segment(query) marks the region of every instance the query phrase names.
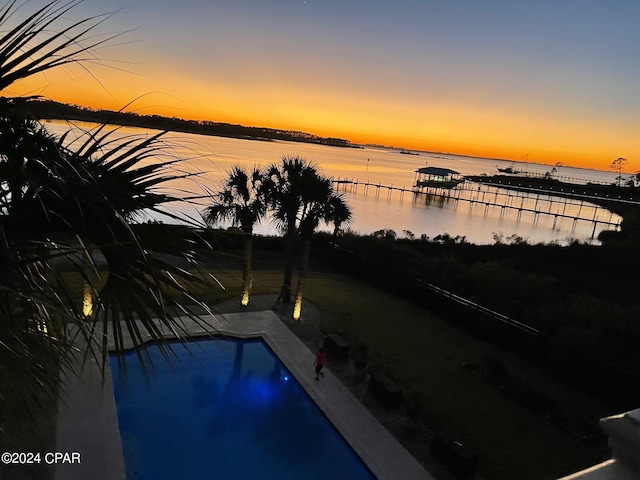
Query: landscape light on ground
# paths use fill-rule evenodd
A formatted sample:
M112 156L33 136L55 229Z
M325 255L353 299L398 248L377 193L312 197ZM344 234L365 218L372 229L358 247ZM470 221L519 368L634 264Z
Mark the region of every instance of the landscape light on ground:
M91 285L85 282L83 288L83 298L82 309L84 317L91 317L93 310L93 294Z
M241 304L243 306L248 306L249 302L249 292L246 290L242 293Z
M293 310L292 318L297 321L299 321L301 317L302 299L301 297L296 296L296 297Z

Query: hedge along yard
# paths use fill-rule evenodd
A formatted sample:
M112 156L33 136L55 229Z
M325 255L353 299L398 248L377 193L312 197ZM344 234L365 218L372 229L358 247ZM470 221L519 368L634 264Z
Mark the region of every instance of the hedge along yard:
M611 456L605 441L586 442L557 428L545 415L523 406L487 380L482 373L487 358L505 367L518 383L536 394L554 400L558 410L572 416L592 420L595 426L598 418L615 413L588 395L565 385L542 370L493 345L479 340L427 310L347 275L328 272L311 271L307 280L306 299L314 304L321 314L321 328L324 333L338 333L354 345L361 341L368 345L373 367L378 366L405 391L404 398L418 405L419 418L431 431L450 430L468 440L479 456L478 472L487 480L528 479L553 479L583 469ZM209 289L196 295L211 305L238 296L242 275L240 270L210 271L225 287L225 291ZM280 271L260 270L253 272L253 295L273 294L279 291L282 275Z

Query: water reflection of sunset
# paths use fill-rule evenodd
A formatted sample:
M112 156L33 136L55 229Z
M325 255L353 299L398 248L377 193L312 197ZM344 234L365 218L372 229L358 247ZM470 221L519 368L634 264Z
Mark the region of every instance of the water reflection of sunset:
M343 148L292 142L265 142L209 136L169 133L165 139L167 148L160 157L149 157L149 162L179 158L186 159L171 167L166 173L192 173L196 175L167 182L160 191L178 198L187 198L188 202L174 202L165 206L168 213L190 222L203 223L200 213L210 202L208 195L219 190L227 172L237 165L245 167L264 167L272 163L278 163L283 156L298 155L317 164L320 172L326 176L358 182L358 186L342 183L336 184L336 191L344 195L353 211L353 230L367 234L382 229L391 228L399 233L407 229L419 236L425 234L430 237L445 233L467 237L471 243L493 243L493 233L500 233L507 237L514 233L534 243L555 241L565 243L575 238L589 242L593 233L607 227L604 222L619 222L618 217L603 209L597 211L584 208L583 216L599 219L596 231L592 222L557 220L551 215L542 215L533 222L523 216L504 214L499 210L486 210L468 202L449 201L428 203L423 195L416 197L410 192L401 194L397 188L411 190L415 177L415 170L426 164L451 168L465 175L478 175L495 171L497 161L451 155L405 155L396 150L377 148ZM561 166L559 175L585 181L612 182L616 173L594 171ZM276 235L278 231L273 223L266 221L255 227L255 233L263 235ZM151 135L151 130L122 128L113 134L114 138L131 135ZM174 224L177 219L144 213L138 220L159 220ZM552 166L532 163L526 165L531 173L543 174ZM51 130L60 134L69 127L56 121L48 125ZM396 189L391 192L384 186L392 186ZM511 162L497 162L505 167Z

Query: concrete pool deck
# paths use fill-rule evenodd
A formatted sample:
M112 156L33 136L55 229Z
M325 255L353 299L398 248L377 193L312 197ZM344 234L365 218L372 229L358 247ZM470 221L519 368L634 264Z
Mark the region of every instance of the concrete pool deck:
M206 335L212 333L242 338L261 337L268 344L376 476L380 480L432 480L433 478L413 456L402 446L328 369L322 381L316 381L313 369L314 353L271 311L255 311L239 313L217 314L213 316L204 316L203 320L210 325L206 328L189 319L182 319L185 331L193 336ZM108 363L103 381L96 361L87 363L80 376L68 384L67 395L59 413L56 450L62 452L80 452L81 464L61 464L56 467L55 480L91 479L96 480L122 480L126 478L117 421L115 402Z

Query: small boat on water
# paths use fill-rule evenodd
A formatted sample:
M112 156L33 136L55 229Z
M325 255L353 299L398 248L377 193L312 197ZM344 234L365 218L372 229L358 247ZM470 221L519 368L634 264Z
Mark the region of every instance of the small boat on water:
M450 189L465 181L464 177L458 172L447 168L435 167L422 167L415 171L416 177L414 187L419 189L429 187Z
M513 164L510 166L506 167L502 167L496 166L498 172L507 174L511 174L516 175L516 174L525 173L525 171L514 168Z

